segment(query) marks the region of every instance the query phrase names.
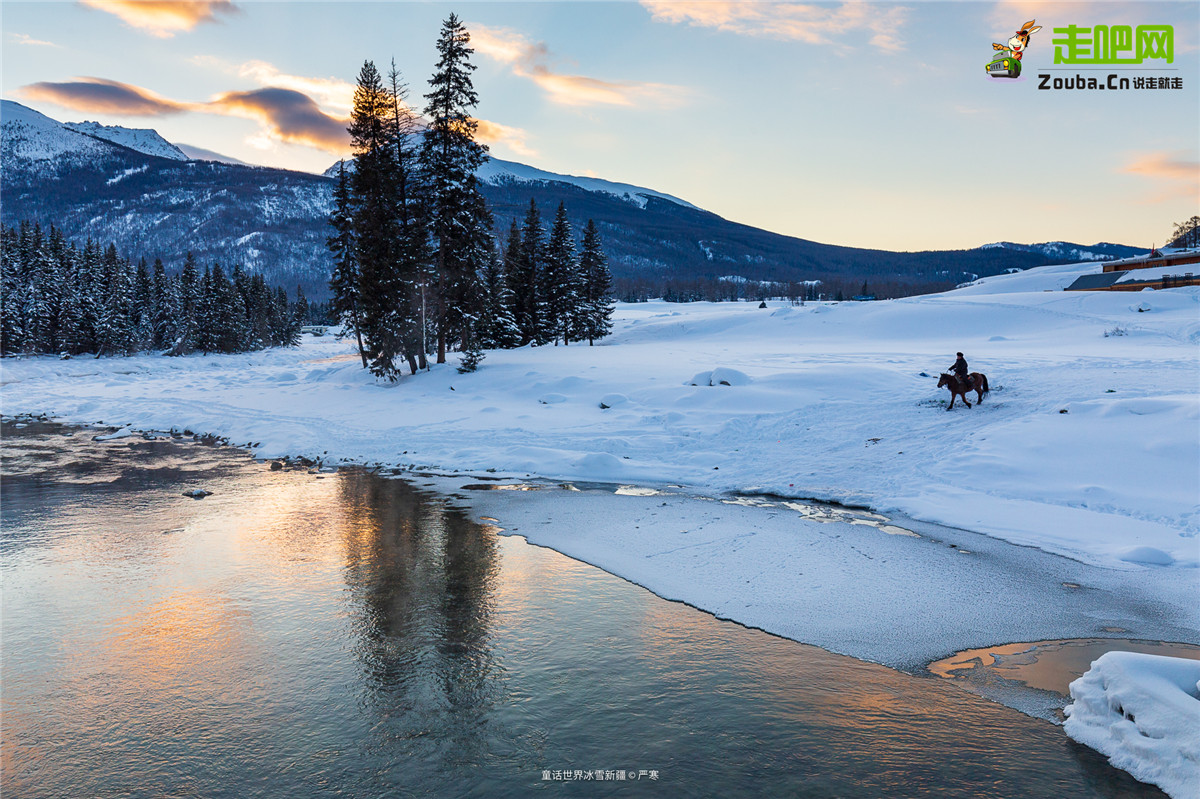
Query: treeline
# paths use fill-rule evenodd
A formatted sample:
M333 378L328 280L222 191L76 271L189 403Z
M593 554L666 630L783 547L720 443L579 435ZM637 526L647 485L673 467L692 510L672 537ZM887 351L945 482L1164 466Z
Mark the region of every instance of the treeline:
M349 130L355 159L340 166L328 245L334 261L330 283L333 310L346 331L355 336L363 366L379 376L395 380L406 362L412 373L428 367L427 356L436 353L436 363L445 363L447 350L458 348L463 354L460 371L475 370L486 348L600 338L608 331L608 273L595 225L589 223L578 258L564 208L560 208L548 241L533 204L523 230L511 233L506 251L499 252L492 232L494 222L474 175L487 158L486 147L475 141L478 123L471 113L479 100L472 86L470 35L453 13L443 24L436 47L439 59L425 96L424 120L407 104L408 90L393 62L385 81L373 63L366 60L358 76Z
M840 301L861 297L886 299L941 292L954 288L955 283L948 281L905 282L890 280L875 280L859 282L842 278L827 278L819 280L778 282L772 281L735 280L713 278L674 278L622 277L615 280L613 295L623 302L645 302L652 299L662 299L669 302L724 301L762 300L770 298L782 298L797 302L825 300Z
M282 287L270 288L260 274L251 275L235 265L229 275L217 264L200 271L191 253L178 275L168 275L160 258L148 266L144 258L135 264L119 255L113 243L104 248L90 240L80 249L52 225L47 233L37 224L22 222L18 228L0 227L0 277L4 294L0 306L0 354L130 355L142 351L163 351L174 356L191 352L230 353L297 344L308 309L302 291L292 303Z

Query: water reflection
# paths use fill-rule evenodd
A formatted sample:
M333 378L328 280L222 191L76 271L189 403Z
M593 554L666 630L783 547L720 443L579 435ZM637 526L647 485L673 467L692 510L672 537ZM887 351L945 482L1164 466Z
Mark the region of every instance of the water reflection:
M572 795L745 796L1160 796L1069 741L1056 728L960 691L946 681L913 677L743 628L653 595L596 569L496 532L446 501L403 482L350 471L322 480L301 471L273 471L238 452L170 442L98 441L49 429L4 426L3 562L3 794L24 797L524 796L547 789ZM543 772L576 772L656 771L660 778L586 785L542 781ZM193 486L215 491L200 502L179 495Z

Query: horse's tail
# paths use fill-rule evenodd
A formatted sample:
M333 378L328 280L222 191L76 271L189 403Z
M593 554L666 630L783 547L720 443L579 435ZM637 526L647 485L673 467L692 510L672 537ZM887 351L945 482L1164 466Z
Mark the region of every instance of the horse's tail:
M981 383L982 392L986 394L990 392L988 381L985 375L980 372L979 376Z

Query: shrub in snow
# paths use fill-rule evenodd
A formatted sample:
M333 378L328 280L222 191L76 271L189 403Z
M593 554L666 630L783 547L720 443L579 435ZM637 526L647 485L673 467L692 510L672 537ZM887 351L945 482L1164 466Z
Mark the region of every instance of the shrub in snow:
M1072 704L1065 709L1067 717L1064 728L1069 737L1106 755L1113 765L1128 772L1141 781L1157 785L1175 799L1200 799L1200 703L1200 661L1130 652L1109 652L1094 661L1089 671L1070 685Z
M1116 326L1109 330L1105 331L1104 337L1108 337L1127 336L1127 330L1119 326Z

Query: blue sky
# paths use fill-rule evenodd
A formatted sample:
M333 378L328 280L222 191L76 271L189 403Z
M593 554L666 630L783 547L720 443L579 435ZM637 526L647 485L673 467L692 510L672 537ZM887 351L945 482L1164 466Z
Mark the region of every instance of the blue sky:
M266 165L320 172L337 158L353 82L364 58L383 66L394 57L420 106L441 20L454 10L473 31L480 120L494 155L555 171L596 176L666 191L735 221L823 242L901 250L971 247L996 240L1162 243L1172 223L1200 212L1200 60L1200 3L778 3L704 2L372 3L85 0L85 3L3 3L3 94L57 119L155 128L167 138ZM1154 62L1152 71L1112 68L1123 76L1182 77L1183 90L1108 92L1038 91L1036 74L1053 65L1053 26L1158 23L1175 26L1175 63ZM1044 28L1031 37L1021 81L1001 81L984 75L993 48L1031 18Z

